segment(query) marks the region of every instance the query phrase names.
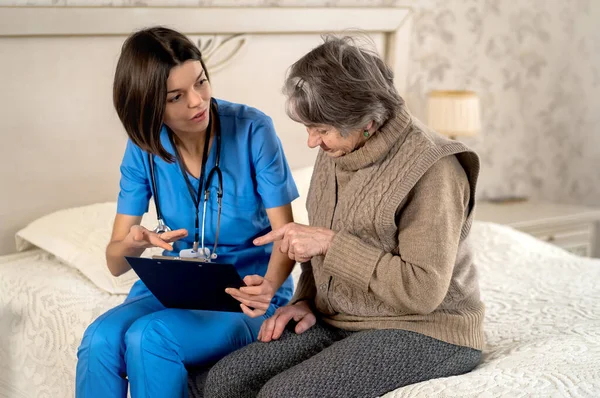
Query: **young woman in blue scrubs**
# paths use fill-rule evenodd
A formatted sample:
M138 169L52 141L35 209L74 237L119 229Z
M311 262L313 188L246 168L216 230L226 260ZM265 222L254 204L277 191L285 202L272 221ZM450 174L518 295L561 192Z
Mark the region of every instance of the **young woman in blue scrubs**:
M200 52L185 36L169 29L157 27L135 33L125 41L116 70L114 84L114 105L129 137L121 167L120 191L111 240L106 251L107 265L113 275L121 275L130 268L123 256L139 256L148 247L162 247L167 255L178 255L180 251L191 249L198 232L194 224L197 212L202 226L203 203L192 196L215 164L217 133L221 135L220 167L223 175L222 211L217 252L219 261L234 263L248 287L233 291L244 313L237 313L167 309L150 293L140 280L134 285L124 303L99 317L86 331L78 351L76 397L126 397L129 381L132 397L187 397L187 366L200 366L212 363L231 352L256 340L262 322L291 298L293 287L289 275L294 263L275 246L259 247L252 244L253 239L293 221L290 203L299 196L270 118L254 108L213 98L207 71ZM212 178L204 230L206 246L212 249L216 232L218 178ZM156 233L139 225L153 195L158 196L162 218L173 231ZM150 173L151 166L155 175L155 188Z

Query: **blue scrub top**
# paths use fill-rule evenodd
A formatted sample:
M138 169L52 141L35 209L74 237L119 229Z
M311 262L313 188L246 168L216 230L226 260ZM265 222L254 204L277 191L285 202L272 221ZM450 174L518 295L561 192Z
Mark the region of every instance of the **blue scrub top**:
M221 148L220 165L223 175L223 192L221 226L217 251L219 262L233 263L242 277L253 274L265 275L272 250L272 244L259 247L253 246L253 239L269 232L271 228L265 209L289 204L299 196L279 139L276 134L271 118L254 108L216 99L221 127ZM162 214L166 224L173 229L185 228L188 232L187 237L174 243L174 252L164 251L164 255L177 256L180 250L192 248L194 236L195 207L177 162L169 163L154 155L156 182ZM148 211L149 201L153 194L147 153L128 140L121 167L120 191L117 203L117 214L140 216ZM216 198L218 181L215 175L211 181L205 229L205 246L213 250L218 208ZM276 294L278 304L283 305L292 297L293 283L290 276ZM161 144L170 154L176 155L164 125L161 131ZM214 139L206 165L206 177L215 164L216 144ZM188 177L197 193L199 181L188 173ZM203 198L199 207L200 235L202 226Z

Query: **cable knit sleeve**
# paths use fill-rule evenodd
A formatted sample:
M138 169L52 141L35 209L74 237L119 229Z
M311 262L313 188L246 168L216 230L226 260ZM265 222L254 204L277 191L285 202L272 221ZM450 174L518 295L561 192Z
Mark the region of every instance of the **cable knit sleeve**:
M398 210L397 220L398 232L398 254L388 253L363 241L350 233L342 231L336 235L322 265L325 271L366 292L370 292L387 304L404 312L416 314L425 314L433 312L441 303L447 293L456 259L463 224L467 217L470 194L468 179L465 172L455 156L448 156L435 163L421 178Z

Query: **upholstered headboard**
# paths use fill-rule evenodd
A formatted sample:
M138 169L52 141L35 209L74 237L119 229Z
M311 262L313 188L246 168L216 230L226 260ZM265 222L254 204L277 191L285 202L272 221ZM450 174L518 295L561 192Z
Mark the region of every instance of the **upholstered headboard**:
M0 101L2 143L0 147L0 253L14 252L14 233L35 218L58 209L99 202L115 200L118 191L119 167L126 138L112 105L112 79L120 48L126 36L136 29L159 24L175 28L189 35L204 50L215 97L254 105L272 117L292 169L313 164L316 153L307 148L304 128L286 118L281 88L287 68L306 52L320 43L322 34L357 29L368 32L382 55L396 72L396 82L400 93L404 92L410 28L410 10L405 8L274 8L126 7L0 7L0 86L2 90Z

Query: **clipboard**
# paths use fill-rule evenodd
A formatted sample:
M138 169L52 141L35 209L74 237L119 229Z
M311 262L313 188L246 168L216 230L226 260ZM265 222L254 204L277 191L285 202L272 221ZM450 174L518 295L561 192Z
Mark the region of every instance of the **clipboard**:
M205 262L199 260L158 257L153 258L129 257L125 256L126 260L146 286L165 307L170 308L233 312L242 312L239 302L225 292L225 288L239 288L246 285L232 264Z

